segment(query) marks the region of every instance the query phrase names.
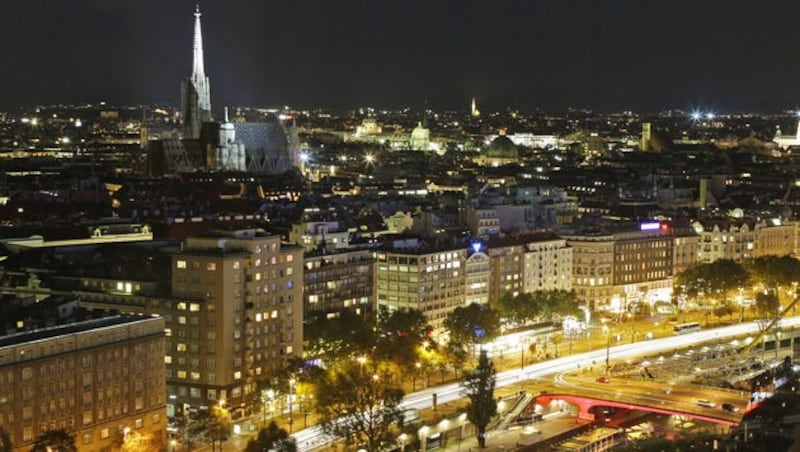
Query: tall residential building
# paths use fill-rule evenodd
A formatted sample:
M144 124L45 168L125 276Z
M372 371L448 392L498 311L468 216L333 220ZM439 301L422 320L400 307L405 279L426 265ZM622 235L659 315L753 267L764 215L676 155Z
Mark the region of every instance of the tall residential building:
M640 304L652 305L658 302L668 302L671 298L673 270L674 231L670 228L656 223L643 223L639 230L624 228L600 234L590 233L565 237L573 250L573 286L579 298L591 309L603 310L617 314L632 311L634 307Z
M490 286L490 302L497 301L503 294L508 292L514 295L544 290L572 290L572 250L563 239L551 233L530 233L490 240L487 244L488 249L487 253L492 261L492 278Z
M465 294L467 249L463 247L437 248L426 246L414 239L394 241L389 248L377 251L377 303L379 308L385 307L391 310L402 309L415 309L421 311L428 322L435 328L439 327L446 316L456 308L465 306Z
M200 18L201 14L198 5L194 14L193 62L191 75L182 83L182 101L184 120L184 138L200 138L201 123L211 121L210 86L209 79L206 75L204 69L203 44Z
M205 407L224 399L236 413L244 414L250 410L246 404L247 396L255 390L256 381L282 369L289 357L302 355L303 275L303 249L298 246L281 244L280 236L264 234L261 230L247 229L219 233L215 235L187 238L180 251L172 253L172 300L164 301L170 305L166 316L169 338L167 352L167 390L173 398L167 406L170 414L187 404L193 407Z
M465 304L489 304L491 274L491 258L483 251L483 247L476 243L474 244L470 254L465 263L466 273Z
M306 255L304 261L304 317L315 314L325 314L337 312L347 309L355 310L360 315L374 310L375 294L375 260L370 249L361 250L339 250L332 253L319 252Z
M164 318L125 315L108 317L0 337L0 425L9 435L15 451L29 451L37 435L49 430L63 429L75 435L77 449L82 452L111 450L126 434L137 433L150 440L153 451L164 448L167 422L165 405L164 356Z

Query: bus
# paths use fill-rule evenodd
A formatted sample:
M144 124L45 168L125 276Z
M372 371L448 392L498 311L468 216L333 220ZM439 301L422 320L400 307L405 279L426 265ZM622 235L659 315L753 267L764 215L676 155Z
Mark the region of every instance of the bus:
M700 324L697 322L689 322L691 323L686 323L675 325L673 328L674 334L683 334L695 332L700 332Z

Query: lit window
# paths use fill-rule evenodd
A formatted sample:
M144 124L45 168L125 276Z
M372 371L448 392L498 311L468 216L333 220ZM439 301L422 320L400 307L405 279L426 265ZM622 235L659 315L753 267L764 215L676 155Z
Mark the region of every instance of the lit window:
M186 269L187 267L187 262L184 260L178 260L176 263L176 268L181 269Z
M195 371L191 372L191 379L195 380L199 380L200 378L200 373Z
M206 266L207 271L216 271L216 263L212 262L208 262Z
M187 348L185 343L177 343L176 347L177 351L181 352L185 352Z
M199 312L200 310L200 305L197 303L191 303L189 307L189 310L192 312Z
M177 371L177 377L181 379L185 379L187 375L187 374L185 370L181 370Z
M237 270L240 269L240 265L241 265L239 261L234 261L233 264L233 269Z
M167 364L171 364L172 362L172 356L170 355L165 355L165 363Z
M271 313L271 318L276 319L274 318L278 318L278 312L277 310L273 310Z
M186 310L187 308L187 304L184 302L180 302L176 304L176 309L179 310Z
M235 372L234 373L234 379L241 379L241 375L242 375L241 371L237 371Z
M286 262L293 262L293 255L290 254L286 256Z

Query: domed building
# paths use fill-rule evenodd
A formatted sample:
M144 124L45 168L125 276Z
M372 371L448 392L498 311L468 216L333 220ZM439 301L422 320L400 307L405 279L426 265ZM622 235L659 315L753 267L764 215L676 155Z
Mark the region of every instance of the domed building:
M412 150L417 150L426 151L430 150L430 129L423 126L422 122L419 122L417 126L413 130L409 142L409 148Z
M493 140L474 160L476 164L484 166L500 166L513 163L518 163L519 159L519 155L517 146L509 138L504 135L500 135Z

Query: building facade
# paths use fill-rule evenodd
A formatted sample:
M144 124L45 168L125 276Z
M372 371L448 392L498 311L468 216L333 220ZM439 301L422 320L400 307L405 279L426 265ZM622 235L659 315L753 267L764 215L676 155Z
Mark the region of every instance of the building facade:
M465 295L467 248L434 249L422 246L416 241L396 243L390 248L377 251L377 300L378 308L384 307L390 310L405 309L415 309L422 312L429 324L435 328L439 328L446 316L456 308L465 306Z
M164 351L164 319L139 316L112 316L0 337L0 425L9 435L15 451L28 451L38 435L50 430L63 429L75 436L77 448L83 452L111 450L112 446L120 443L126 434L139 434L157 451L164 447L167 426Z
M183 408L205 408L223 399L236 414L245 414L249 408L246 404L247 396L255 390L255 381L282 369L289 357L302 355L302 318L303 252L301 247L281 244L280 237L251 229L234 231L212 236L187 238L180 251L172 253L172 300L164 300L170 313L164 313L168 326L167 371L167 389L172 398L167 408L171 415Z
M325 253L307 254L304 260L304 318L316 314L325 314L338 312L347 309L353 309L359 314L365 315L374 310L375 294L375 260L371 250L361 250L343 251L331 254Z

